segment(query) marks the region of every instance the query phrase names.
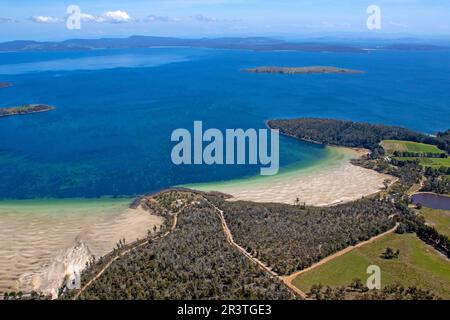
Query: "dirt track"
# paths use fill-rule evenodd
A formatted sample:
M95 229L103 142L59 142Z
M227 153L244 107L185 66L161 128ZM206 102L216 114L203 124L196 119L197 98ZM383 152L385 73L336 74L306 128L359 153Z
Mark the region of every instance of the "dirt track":
M395 232L399 225L398 222L393 228L366 241L359 243L354 246L348 247L327 257L307 268L287 276L280 276L264 263L258 259L254 257L241 246L235 242L226 222L223 211L208 200L204 199L208 204L214 208L220 220L225 237L228 243L238 249L239 252L254 263L271 276L279 278L293 293L303 299L308 299L306 293L301 290L292 284L293 280L300 275L315 269L326 263L327 263L358 248L375 241L387 235ZM86 289L95 281L111 266L113 262L135 249L145 245L147 241L142 242L136 242L136 244L112 258L92 279L81 288L73 298L73 300L77 300ZM173 220L171 229L158 238L161 239L167 236L174 231L177 225L177 219L178 215L184 208L173 214Z
M232 235L228 227L222 210L207 200L205 199L215 210L220 218L224 233L227 240L230 244L235 247L246 257L250 260L257 265L271 276L276 277L284 282L291 291L302 299L307 299L306 294L294 286L289 283L286 283L281 276L280 276L268 267L268 266L258 259L254 257L241 246L237 244L234 240Z

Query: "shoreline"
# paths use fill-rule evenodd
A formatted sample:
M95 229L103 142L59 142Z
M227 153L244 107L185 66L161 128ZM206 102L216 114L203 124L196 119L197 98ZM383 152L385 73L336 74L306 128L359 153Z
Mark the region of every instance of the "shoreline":
M185 187L201 191L216 191L232 196L231 201L275 202L289 204L294 204L297 198L303 204L317 206L330 206L352 201L378 193L384 188L383 181L390 180L392 184L397 178L354 165L349 161L359 158L368 153L366 149L326 146L329 152L328 157L309 167L287 167L277 175L269 177L256 176L233 180L208 183L181 185Z
M450 198L450 195L448 194L441 194L429 191L416 191L418 192L414 192L411 196L418 194L427 194L440 196Z

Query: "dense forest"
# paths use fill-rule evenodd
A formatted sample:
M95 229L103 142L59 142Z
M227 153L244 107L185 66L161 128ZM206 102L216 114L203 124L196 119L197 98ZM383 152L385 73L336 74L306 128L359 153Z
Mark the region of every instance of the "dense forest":
M427 243L433 246L437 250L446 255L450 259L450 241L448 237L439 233L434 227L429 226L425 224L420 224L416 231L417 236L422 240Z
M445 152L439 153L430 153L432 152L427 153L417 152L399 151L395 151L393 155L395 157L410 157L429 158L446 158L448 157L446 153Z
M440 300L440 298L428 290L423 290L416 287L405 287L399 284L389 285L379 290L370 290L364 285L360 279L355 279L347 286L332 288L328 286L316 285L312 286L308 295L309 298L317 300Z
M180 209L176 229L162 239L151 240L144 246L138 248L113 263L110 268L81 295L81 299L217 299L292 299L296 297L284 286L280 280L269 276L235 249L229 245L223 233L219 218L214 210L202 197L185 192L169 192L158 197L160 201L147 201L149 207L162 209L164 217ZM176 199L171 205L171 199Z
M444 132L441 132L437 133L436 138L435 138L437 142L435 145L437 145L441 150L445 150L446 152L450 154L450 129L449 129ZM432 144L434 143L429 143Z
M395 225L394 215L398 213L397 208L389 201L379 198L365 199L332 207L309 207L280 204L265 204L239 201L235 202L225 201L216 196L209 196L210 200L223 210L228 225L236 241L254 256L265 262L278 274L285 275L301 270L326 257L338 251L386 231Z
M403 193L414 184L419 183L424 176L425 178L421 191L426 191L444 194L450 193L450 167L443 166L439 167L422 166L418 158L448 158L447 153L421 153L402 151L395 151L394 156L387 160L383 158L384 150L379 144L382 140L397 139L432 144L443 150L450 151L450 130L439 133L434 137L414 132L405 128L337 120L306 118L289 120L272 120L268 122L269 127L280 129L281 133L305 140L313 141L325 144L330 144L349 147L361 147L370 149L372 153L368 158L353 160L354 165L358 165L400 178L403 184ZM411 159L401 159L406 157Z
M430 192L434 192L440 194L450 194L450 179L446 177L438 177L432 176L427 178L426 182L422 185L421 191Z
M281 133L305 140L313 141L324 144L365 148L372 150L376 155L383 150L378 144L383 140L402 140L425 143L435 145L450 154L450 131L439 133L435 137L422 134L400 127L339 120L312 118L299 118L301 119L279 120L272 120L268 121L268 126L274 129L279 129Z

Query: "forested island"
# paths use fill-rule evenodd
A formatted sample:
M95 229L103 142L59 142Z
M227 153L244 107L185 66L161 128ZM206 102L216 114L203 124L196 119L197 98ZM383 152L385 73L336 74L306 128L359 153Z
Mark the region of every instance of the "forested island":
M0 82L0 88L3 88L10 87L12 84L8 82Z
M350 69L340 68L329 66L319 66L297 67L290 67L268 66L260 66L262 67L251 68L242 70L243 72L250 73L267 73L290 74L359 74L364 73L363 71Z
M46 112L55 109L55 107L43 104L28 104L30 105L25 105L17 107L5 108L0 108L0 117L12 116L17 115L24 115L33 113Z

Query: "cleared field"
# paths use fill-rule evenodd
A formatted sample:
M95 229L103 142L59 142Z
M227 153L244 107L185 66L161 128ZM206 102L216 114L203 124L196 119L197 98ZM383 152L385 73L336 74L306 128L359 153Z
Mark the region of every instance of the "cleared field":
M427 153L440 154L444 152L435 146L427 144L407 141L395 140L383 140L380 145L383 147L387 154L392 154L396 151L402 151L418 153Z
M412 160L411 161L418 159L420 164L425 167L439 168L442 167L450 167L450 158L426 158L406 157L395 157L395 159L402 161Z
M381 280L382 286L399 283L405 286L416 286L422 289L427 289L443 298L450 299L450 260L443 256L430 246L426 245L413 234L407 234L401 235L393 234L355 250L296 278L292 283L300 289L308 293L312 285L317 284L327 285L333 287L346 286L355 278L359 278L365 283L368 276L366 272L368 266L377 264L381 269ZM387 260L380 257L381 253L388 247L401 250L398 259Z
M423 207L420 211L420 213L425 219L428 224L436 228L438 232L449 237L450 237L450 211L446 210L437 210L429 208Z

